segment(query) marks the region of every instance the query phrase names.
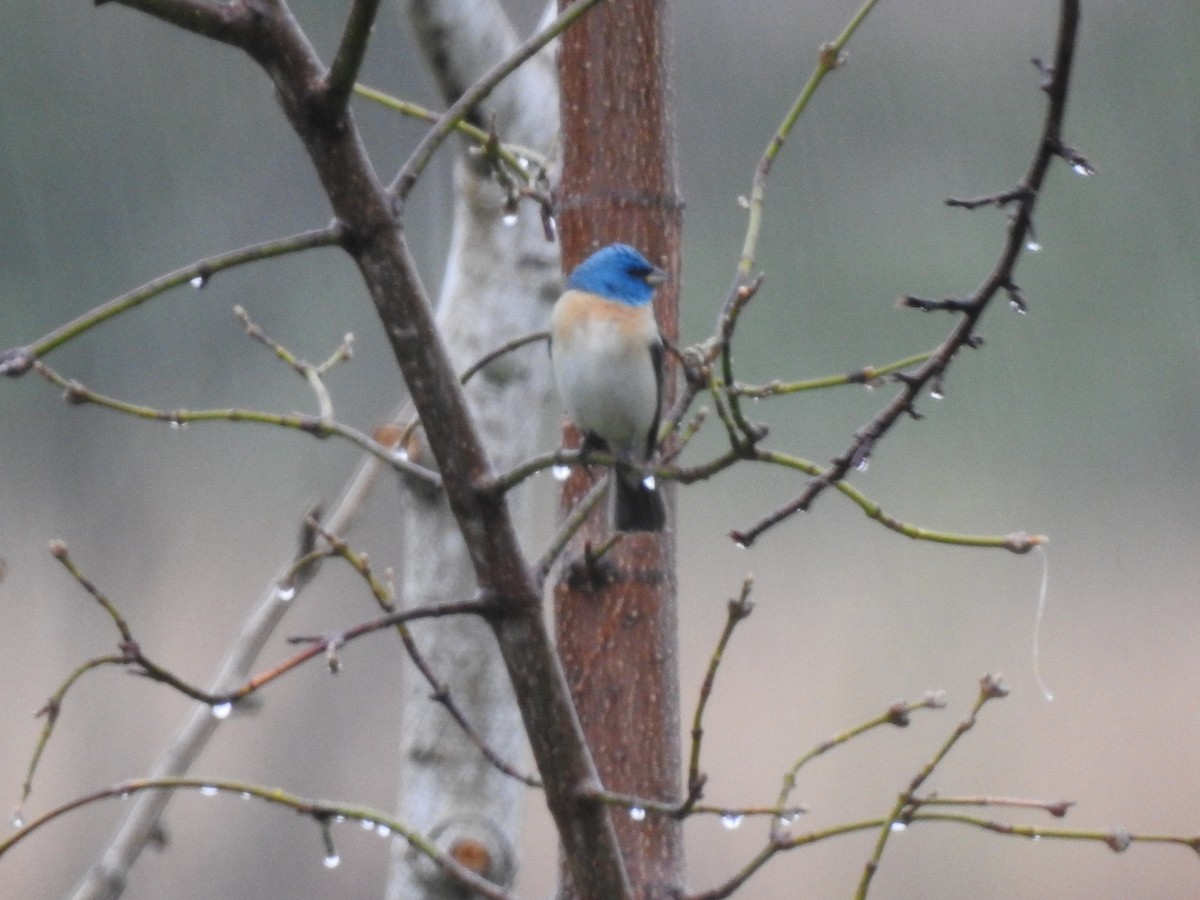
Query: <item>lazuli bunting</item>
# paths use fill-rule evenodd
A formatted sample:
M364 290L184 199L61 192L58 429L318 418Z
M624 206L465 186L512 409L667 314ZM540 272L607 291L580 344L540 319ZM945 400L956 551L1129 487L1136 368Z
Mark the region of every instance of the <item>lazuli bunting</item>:
M553 307L551 326L551 356L558 389L569 416L584 436L583 450L603 447L628 465L618 465L613 474L613 526L620 531L661 531L666 520L662 497L644 477L640 467L653 455L662 408L663 346L651 303L656 287L665 281L668 275L627 244L610 244L588 257L568 276L566 290Z

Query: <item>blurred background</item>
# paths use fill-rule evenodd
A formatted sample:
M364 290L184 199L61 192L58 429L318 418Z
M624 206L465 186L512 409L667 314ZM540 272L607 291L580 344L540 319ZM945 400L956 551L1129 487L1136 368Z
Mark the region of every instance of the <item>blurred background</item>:
M1016 277L1031 306L1024 317L998 303L980 326L987 346L961 357L922 422L902 422L853 481L896 517L928 527L976 533L1039 532L1050 536L1040 669L1056 699L1043 698L1030 657L1043 558L913 543L879 527L834 492L742 552L725 537L798 492L798 476L747 467L679 493L684 712L689 714L729 598L753 572L756 612L736 633L708 711L704 766L714 804L773 803L783 770L807 748L898 700L945 689L949 708L865 737L804 769L795 798L812 809L795 831L881 815L968 710L984 672L1002 672L1013 695L991 706L927 785L938 792L1077 800L1067 820L990 810L1005 822L1200 834L1200 554L1197 540L1200 353L1198 18L1191 0L1142 5L1090 0L1085 6L1065 137L1097 166L1091 179L1054 165L1035 220L1042 249L1022 258ZM826 81L773 171L759 260L768 280L740 325L737 361L745 381L804 378L886 363L935 346L951 319L894 309L897 295L965 295L985 277L1002 246L1003 214L946 209L942 199L1008 189L1025 171L1044 115L1033 57L1053 54L1055 2L887 2L872 14L849 48L849 64ZM20 345L109 298L203 256L326 223L329 209L261 74L242 56L120 8L54 0L0 7L0 347ZM113 650L115 629L45 550L56 537L125 614L148 654L205 683L248 608L294 548L297 523L312 497L332 497L358 458L349 446L251 425L199 424L180 430L62 403L58 391L33 376L0 385L0 659L0 809L15 803L41 723L30 716L76 665ZM60 349L47 362L100 392L160 407L312 410L307 386L242 333L229 311L236 304L301 357L322 360L349 330L358 353L328 377L338 418L367 431L392 407L400 381L355 272L331 249L220 274L202 291L180 288ZM683 340L708 335L738 257L752 167L809 72L819 44L839 34L858 0L741 3L676 2L674 56L681 190L685 200ZM394 640L381 636L348 649L338 679L316 664L271 687L260 712L223 725L195 772L264 782L309 795L391 808L398 713L388 701L404 668ZM170 845L141 859L127 898L380 897L389 854L383 840L354 828L334 833L343 864L329 872L312 822L262 804L180 795L167 816ZM874 884L874 898L1192 898L1200 891L1200 863L1186 848L1138 844L1119 856L1097 843L1032 842L944 825L897 834ZM44 759L27 815L147 770L190 704L168 690L104 669L74 687ZM62 818L0 860L0 897L64 896L108 838L122 811L115 800ZM777 447L828 461L893 392L849 387L755 404ZM861 833L778 857L739 897L849 897L875 837ZM370 617L374 606L355 578L330 565L292 612L263 662L284 657L283 635L327 630ZM397 5L384 5L363 80L400 96L438 106ZM707 888L731 875L762 845L765 825L689 824L690 885ZM440 160L409 203L409 231L431 286L449 234L448 159ZM421 130L360 101L358 112L378 169L391 175ZM522 896L547 897L555 875L548 817L530 797ZM392 561L396 495L382 483L354 540L381 569ZM292 9L328 58L345 4L295 0ZM553 525L553 482L542 479L540 535ZM513 15L529 29L541 4L520 2Z

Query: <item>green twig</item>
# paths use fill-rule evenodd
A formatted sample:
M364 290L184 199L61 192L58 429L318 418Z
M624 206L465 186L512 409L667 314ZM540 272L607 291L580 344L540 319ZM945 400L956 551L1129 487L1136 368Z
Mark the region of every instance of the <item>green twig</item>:
M329 823L338 824L347 821L369 824L379 836L402 838L413 848L430 859L470 890L490 900L513 900L510 893L464 867L451 856L441 851L431 839L384 811L368 807L310 799L275 788L242 781L188 777L165 777L128 780L77 798L48 811L0 840L0 856L48 824L76 810L106 799L123 799L134 794L153 790L196 791L205 796L227 794L242 798L252 798L288 808L310 817L323 828Z
M688 794L679 812L684 815L695 807L702 794L705 778L700 769L700 758L703 733L703 716L714 686L716 675L729 641L737 625L751 614L754 604L748 599L754 580L748 575L744 580L739 596L728 601L726 622L712 654L700 690L692 723L687 785Z
M431 123L439 123L444 115L421 105L395 97L375 88L360 83L355 85L354 93L397 113ZM538 151L519 145L505 142L496 147L496 154L512 172L528 183L533 180L532 167L545 166L546 158ZM450 127L475 142L482 148L489 143L489 132L465 120L460 119Z
M204 286L216 273L259 260L277 257L316 248L341 244L344 234L340 225L334 224L324 228L250 246L205 259L155 279L138 288L99 306L50 332L30 345L0 353L0 374L14 376L23 374L40 358L105 321L135 308L145 302L173 288L188 284L199 288Z
M925 351L879 367L867 366L853 372L791 382L774 381L761 385L748 385L736 383L729 388L729 392L742 396L758 399L846 385L871 385L889 375L922 363L929 359L931 353Z
M874 729L887 725L907 727L911 713L921 709L940 709L945 707L945 698L941 692L928 692L921 700L914 702L901 701L894 704L881 714L844 731L818 744L796 760L784 775L781 789L776 805L781 807L787 804L796 786L797 777L801 768L814 759ZM783 836L779 829L780 822L772 822L772 838Z
M36 370L49 381L64 390L67 402L75 404L93 404L139 418L170 423L175 427L183 427L191 423L209 421L243 422L295 429L322 439L333 436L346 440L380 460L395 470L424 484L440 487L441 479L438 474L413 463L400 454L347 425L319 417L296 414L282 414L243 409L165 410L122 401L95 392L74 380L68 380L43 363L35 363Z
M1016 532L1003 535L976 535L930 529L899 520L884 511L881 506L848 482L839 479L832 483L837 490L857 505L868 517L889 529L912 539L959 546L1004 549L1020 555L1047 543L1049 539L1044 535ZM826 477L828 470L810 461L784 453L758 447L754 451L756 460L795 469L818 479ZM745 534L758 534L777 516L778 512L770 514L746 532L737 531L733 533L735 541ZM741 542L748 543L743 537Z
M469 88L442 114L434 128L429 131L414 150L387 189L400 203L404 202L437 149L475 107L487 97L493 89L517 68L557 37L596 4L600 0L577 0L559 14L546 28L529 38Z
M906 790L900 794L890 814L880 827L875 847L871 857L866 864L855 895L856 900L865 900L872 879L880 864L883 852L892 833L897 826L904 826L913 818L914 810L913 802L915 794L965 734L975 726L980 711L988 702L1006 697L1008 692L997 677L989 674L981 678L979 692L967 718L958 725L912 780Z

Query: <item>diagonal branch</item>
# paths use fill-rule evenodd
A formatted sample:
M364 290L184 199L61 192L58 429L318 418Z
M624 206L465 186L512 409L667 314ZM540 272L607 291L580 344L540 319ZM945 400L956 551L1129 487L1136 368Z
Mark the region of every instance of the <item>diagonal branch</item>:
M378 9L381 0L354 0L339 47L331 65L325 85L325 114L331 118L337 118L345 111L363 61Z
M15 377L25 374L38 359L109 319L122 314L171 289L187 284L202 289L216 273L260 260L339 244L344 236L342 228L335 223L326 227L252 245L203 259L177 270L158 277L89 311L43 336L30 345L0 352L0 375Z
M905 415L917 416L916 398L931 384L935 385L962 348L979 346L974 328L997 294L1007 294L1019 311L1025 304L1013 281L1017 262L1031 232L1034 208L1051 161L1058 156L1077 166L1085 164L1077 153L1064 145L1061 138L1079 18L1079 0L1062 0L1055 58L1052 68L1043 68L1048 80L1043 86L1049 98L1041 135L1032 161L1018 188L1003 195L1015 206L999 259L985 280L971 295L954 305L962 318L924 364L900 379L901 391L857 433L848 449L834 460L821 476L812 480L800 494L747 529L736 532L740 544L749 545L763 532L799 511L807 510L820 494L866 461L881 438Z
M576 0L546 27L523 43L462 94L442 115L435 127L428 132L409 157L390 185L389 190L401 203L405 200L435 152L471 110L489 95L494 88L518 67L539 52L544 46L557 37L596 4L599 0Z
M620 898L628 895L628 882L611 822L603 806L588 797L600 781L569 693L568 686L541 611L541 597L521 551L507 503L479 485L492 477L492 466L450 360L403 232L397 228L393 197L380 182L348 110L334 121L313 114L327 74L308 39L284 6L254 6L259 16L245 49L271 77L289 123L307 151L337 218L346 229L346 249L355 261L403 375L445 485L444 496L463 536L482 597L503 612L491 621L522 715L576 889L581 897ZM129 5L154 13L158 5L147 0L127 0Z

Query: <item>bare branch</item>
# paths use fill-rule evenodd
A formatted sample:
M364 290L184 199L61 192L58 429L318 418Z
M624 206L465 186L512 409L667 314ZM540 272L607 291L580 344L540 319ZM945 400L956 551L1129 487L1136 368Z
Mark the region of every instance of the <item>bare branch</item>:
M173 288L186 284L202 289L217 272L265 259L277 257L316 248L337 245L343 240L344 234L340 225L335 223L327 227L253 245L201 260L188 266L157 278L136 289L107 302L68 323L57 328L28 346L0 353L0 374L18 377L32 368L33 362L105 321L128 311Z
M1006 292L1021 311L1026 303L1014 284L1013 272L1030 233L1034 208L1050 163L1057 155L1070 160L1078 156L1067 152L1061 138L1079 15L1079 0L1062 0L1055 60L1045 87L1049 100L1035 156L1020 186L990 200L991 204L1015 204L1015 209L1000 258L986 280L968 297L953 304L963 317L926 362L902 380L902 391L855 435L854 443L819 477L812 480L800 495L752 528L738 533L740 540L747 545L769 527L808 507L826 488L844 478L854 467L863 465L879 441L904 415L916 415L916 399L929 384L937 382L962 347L978 346L974 328L997 293ZM974 201L956 204L973 208L985 203ZM949 308L947 300L940 304L917 308Z
M18 827L12 834L0 840L0 856L46 825L69 813L102 800L124 798L140 793L194 790L205 796L225 793L241 798L252 797L270 804L285 807L312 818L322 829L329 858L336 855L332 850L328 830L329 824L353 821L366 825L382 837L399 837L428 857L468 889L490 900L513 900L513 895L473 872L418 831L384 812L373 808L332 803L304 798L273 787L232 780L173 777L128 780L71 800Z
M245 409L175 410L158 409L116 399L93 391L77 381L67 379L45 364L38 362L34 367L46 380L63 389L65 401L74 404L93 404L139 418L165 422L175 427L184 427L192 423L212 421L259 424L294 429L321 439L334 436L347 440L402 474L428 486L440 487L442 482L437 473L411 462L400 451L395 451L351 427L319 416L275 413Z
M325 84L325 115L334 120L345 111L363 61L378 9L381 0L355 0L350 11L340 45L332 63Z
M984 705L991 701L1007 697L1008 691L1001 683L998 677L989 674L980 679L979 692L967 718L961 722L910 782L906 791L902 792L891 813L880 828L873 854L866 864L855 895L856 900L865 900L872 879L879 866L882 855L895 826L907 824L913 813L912 797L967 732L973 728Z
M732 634L737 625L751 614L754 604L748 599L754 580L748 575L743 583L739 596L728 602L726 623L711 656L701 687L693 717L687 783L687 795L680 811L684 815L697 804L702 795L705 778L700 769L700 756L703 733L703 715L714 686L717 672Z
M543 30L529 38L461 95L441 116L437 125L431 129L413 151L393 180L388 189L400 204L404 202L435 152L468 113L490 94L493 89L519 66L539 52L544 46L557 37L596 4L599 0L576 0Z

